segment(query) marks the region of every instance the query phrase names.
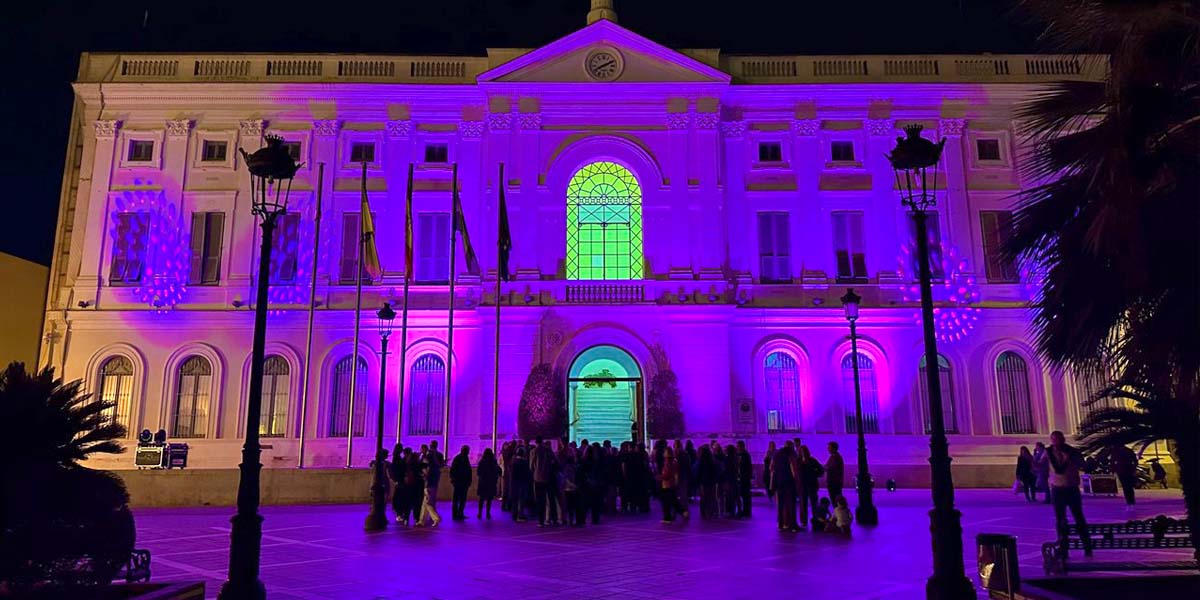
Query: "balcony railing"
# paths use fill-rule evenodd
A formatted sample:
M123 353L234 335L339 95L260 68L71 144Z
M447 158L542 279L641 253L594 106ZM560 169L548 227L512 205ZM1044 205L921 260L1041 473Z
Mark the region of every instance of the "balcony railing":
M566 285L564 299L567 304L615 304L638 303L646 301L645 286L641 284L613 283L582 283Z

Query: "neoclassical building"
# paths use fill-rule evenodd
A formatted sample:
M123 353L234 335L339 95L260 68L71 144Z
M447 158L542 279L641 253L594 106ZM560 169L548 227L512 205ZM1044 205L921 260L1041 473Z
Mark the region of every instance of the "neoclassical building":
M770 441L798 437L818 449L831 439L853 448L853 357L840 298L849 287L864 297L858 328L865 425L875 476L919 481L927 469L926 408L910 216L901 207L886 154L909 124L946 143L938 180L936 216L931 223L945 415L961 484L1008 483L1016 447L1077 426L1088 380L1048 368L1031 349L1027 303L1038 284L1036 276L1002 258L997 245L1011 223L1012 195L1025 186L1013 109L1048 81L1101 78L1099 67L1080 57L1029 55L889 56L738 56L711 49L669 49L617 25L607 2L598 2L586 27L538 49L492 49L478 57L343 55L82 55L77 82L41 359L118 405L114 415L132 431L161 428L190 444L192 467L233 467L244 435L259 228L249 209L249 176L237 149L256 150L268 133L282 137L302 164L273 247L262 433L267 467L296 467L303 437L305 466L343 466L353 435L353 464L365 467L373 447L381 361L373 314L383 301L400 302L405 276L412 279L405 365L399 365L400 333L393 333L384 393L385 441L441 439L478 448L516 436L520 393L534 366L548 364L566 407L571 437L625 439L645 418L650 379L668 369L676 375L687 437L747 440L757 453ZM384 273L364 283L364 325L357 365L352 350L361 174L363 162ZM447 347L452 167L457 169L466 222L482 268L473 273L457 246L453 355ZM498 200L503 190L512 232L511 279L496 289ZM414 270L404 273L405 198L412 193ZM306 338L310 299L316 304L311 350ZM498 395L493 377L500 303ZM129 454L103 465L132 468Z

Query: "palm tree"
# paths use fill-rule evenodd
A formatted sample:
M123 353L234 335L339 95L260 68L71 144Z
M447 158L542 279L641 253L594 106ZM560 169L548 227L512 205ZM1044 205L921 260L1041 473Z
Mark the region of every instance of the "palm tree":
M1200 543L1200 372L1200 188L1200 8L1185 0L1026 0L1020 5L1044 26L1043 38L1053 50L1100 55L1109 72L1104 82L1065 82L1051 86L1019 110L1023 137L1033 149L1024 174L1038 184L1020 194L1008 251L1046 273L1045 285L1033 303L1035 336L1040 352L1056 365L1113 374L1107 394L1140 403L1140 410L1100 410L1090 426L1116 428L1107 439L1174 439L1193 541Z
M108 583L128 559L134 543L135 531L124 482L109 473L88 469L78 464L94 454L123 452L117 440L125 435L125 428L108 417L113 403L96 401L81 391L82 381L65 383L48 368L35 375L27 373L23 364L14 362L0 373L0 485L4 491L0 516L0 591L26 593L47 587Z

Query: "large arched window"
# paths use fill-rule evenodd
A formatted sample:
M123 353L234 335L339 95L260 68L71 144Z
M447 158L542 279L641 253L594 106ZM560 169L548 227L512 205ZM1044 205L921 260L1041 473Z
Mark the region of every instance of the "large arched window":
M643 277L642 217L642 195L639 183L629 170L615 162L601 161L586 165L572 176L567 189L567 245L566 262L567 278L575 280L620 280L639 279Z
M861 399L864 429L864 433L879 433L879 409L876 374L874 361L868 356L859 351L858 355L859 378L861 389ZM848 433L857 433L856 410L854 391L854 353L846 355L842 360L841 365L844 392L846 399L844 404L845 428Z
M202 438L207 436L208 417L212 392L212 366L206 358L194 355L186 359L179 367L177 377L177 388L174 415L172 423L172 437L181 438Z
M351 383L354 378L351 365L355 362L352 355L343 358L335 365L332 390L332 400L329 406L329 417L328 436L333 437L346 437L349 432L351 401ZM365 436L366 411L367 362L359 356L357 363L357 378L354 383L356 390L354 396L354 436Z
M444 360L433 354L423 354L411 366L409 381L408 433L412 435L438 435L442 434L444 415L446 374Z
M1011 351L1006 351L999 355L996 362L996 371L1000 412L1001 430L1003 434L1023 434L1036 433L1031 402L1027 363L1022 357Z
M795 358L785 352L772 352L765 358L763 367L764 371L766 397L765 402L767 421L768 432L795 432L801 429L801 396L799 378L799 371Z
M958 433L955 410L954 392L951 368L947 359L939 354L937 359L939 379L940 383L943 421L946 433ZM925 433L928 434L932 432L929 392L927 381L927 361L923 355L920 360L919 373L917 379L918 394L921 402L921 410Z
M289 365L286 359L278 355L271 355L264 361L262 400L259 432L262 437L281 437L287 435L287 416L290 396Z
M114 356L104 361L99 372L99 385L97 397L99 401L110 403L114 407L105 411L106 416L115 423L129 427L129 419L132 402L133 372L133 364L129 359L123 356Z

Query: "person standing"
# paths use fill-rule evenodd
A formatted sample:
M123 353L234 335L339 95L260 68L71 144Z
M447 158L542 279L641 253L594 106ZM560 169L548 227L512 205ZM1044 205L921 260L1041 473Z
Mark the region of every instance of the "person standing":
M1126 510L1132 510L1135 504L1135 489L1138 459L1136 453L1125 445L1114 445L1109 450L1110 465L1113 473L1117 478L1122 489L1126 505Z
M559 486L563 500L562 521L564 525L570 526L576 523L580 514L584 512L582 508L577 476L578 476L574 449L560 455L558 477Z
M394 521L398 524L405 524L407 520L402 517L407 511L407 496L404 484L404 475L406 468L407 450L398 442L394 447L392 455L393 459L388 465L388 475L393 483L392 506L396 516Z
M511 493L511 514L514 522L523 522L527 520L524 515L525 506L528 490L532 483L532 475L529 462L526 456L526 449L522 445L515 448L510 470L511 470L510 488L506 495ZM507 496L505 500L510 500Z
M410 448L406 457L404 473L404 487L405 501L403 517L403 524L407 526L411 519L415 522L419 517L424 501L424 465L422 461L422 455Z
M443 464L440 453L436 450L436 441L431 441L424 462L424 495L420 515L417 521L416 526L423 526L428 516L433 527L437 527L442 520L437 510L438 491Z
M1027 501L1032 502L1036 502L1036 494L1035 489L1036 477L1033 471L1033 456L1027 446L1021 446L1017 462L1015 473L1016 478L1023 490Z
M797 531L796 514L796 493L797 489L796 468L796 456L793 441L787 441L784 446L777 451L772 461L772 479L777 507L777 521L780 531Z
M740 511L738 516L744 518L751 518L751 510L753 474L753 462L749 452L744 441L737 441L738 473L737 481L738 491L740 498Z
M677 489L679 476L678 469L678 464L674 457L674 452L671 448L664 445L659 461L660 465L659 477L660 489L660 499L663 513L662 518L662 523L670 523L674 521L673 512L678 502L677 497Z
M449 474L453 490L452 495L452 519L458 521L466 520L465 507L468 493L472 480L472 470L469 460L469 446L464 445L457 456L452 461Z
M533 477L534 495L539 527L545 526L547 519L547 510L549 513L549 519L552 524L558 520L555 486L555 479L554 454L548 442L539 437L531 461L531 468Z
M831 501L836 507L836 499L842 496L844 485L844 461L839 451L838 442L830 441L827 447L829 456L825 464L826 487Z
M763 484L767 494L768 498L773 498L773 486L771 481L772 459L777 450L775 441L770 441L764 457L763 466Z
M1047 447L1041 442L1037 442L1033 454L1033 470L1035 481L1035 497L1037 492L1041 492L1045 494L1044 503L1051 503L1051 491L1049 485L1049 476L1050 468Z
M501 477L502 471L491 448L485 448L477 467L477 487L478 509L477 518L482 519L486 515L487 519L491 520L491 510L492 502L497 494L497 485Z
M715 518L718 512L716 488L717 480L717 467L715 458L709 445L702 445L699 450L698 466L696 479L700 489L700 505L702 518Z
M799 503L800 515L800 528L806 528L808 523L810 510L815 514L818 501L819 485L820 477L824 474L824 470L819 461L812 456L808 447L801 445L797 461Z
M1092 545L1082 507L1082 498L1080 490L1080 470L1084 464L1084 457L1080 451L1066 443L1064 434L1059 430L1051 433L1051 445L1048 451L1048 461L1051 469L1049 481L1061 551L1066 552L1067 525L1066 512L1070 510L1083 542L1085 556L1092 556Z
M511 441L504 444L501 449L502 485L500 492L502 493L501 511L513 511L512 502L513 491L512 474L512 466L513 462L519 442L515 441Z

